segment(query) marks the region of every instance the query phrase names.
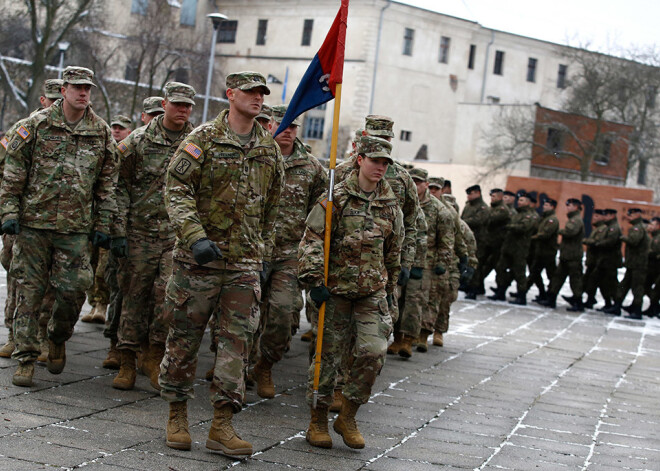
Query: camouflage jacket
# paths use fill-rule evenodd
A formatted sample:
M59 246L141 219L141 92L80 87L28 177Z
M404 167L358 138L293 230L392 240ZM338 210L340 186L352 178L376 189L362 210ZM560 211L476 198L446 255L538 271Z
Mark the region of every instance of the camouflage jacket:
M275 226L275 245L272 260L280 260L297 258L298 246L305 229L305 221L312 208L321 195L328 190L328 181L326 171L317 159L305 149L303 143L296 138L293 151L290 156L284 157L284 185Z
M648 254L650 246L650 240L642 218L638 217L637 219L633 220L626 236L621 237L621 240L626 243L625 252L625 267L635 269L646 269L648 264Z
M463 226L462 222L464 222L460 217L457 211L444 195L440 200L451 213L453 221L453 228L454 238L453 249L455 262L459 260L463 257L469 257L469 250L467 246L467 242L463 235ZM451 263L451 267L458 266L454 263Z
M424 257L419 260L416 256L417 247L425 247L426 243L423 226L417 235L417 222L426 220L419 216L420 207L415 183L402 165L395 161L394 164L388 166L385 178L396 196L404 218L405 235L402 247L401 262L402 267L410 268L418 263L423 263ZM356 160L358 156L353 156L340 164L335 170L335 182L338 183L344 180L357 166Z
M559 222L554 210L552 210L543 212L543 216L536 229L536 233L531 238L536 244L535 251L536 249L535 255L538 257L555 257L558 247L557 237L559 229Z
M538 216L532 207L527 206L518 208L516 213L506 227L507 231L507 235L502 247L503 252L511 254L512 253L524 258L528 255L532 237Z
M174 233L165 206L164 193L167 168L175 151L183 140L193 129L192 123L187 122L176 141L171 141L163 125L164 114L155 118L147 125L134 130L129 136L117 145L120 158L120 169L117 190L118 216L118 234L133 233L165 239L174 239Z
M597 241L600 241L606 234L608 227L605 221L599 221L593 224L590 236L584 239L583 243L587 246L586 251L586 256L585 265L589 267L595 267L599 260L602 251L595 245Z
M454 262L454 252L455 230L453 216L446 206L436 198L430 194L428 188L420 203L425 219L427 227L427 242L426 261L424 267L431 270L438 265L442 265L446 270Z
M461 217L470 227L477 241L477 244L485 244L487 226L489 218L490 210L489 206L480 197L467 202L462 212Z
M505 226L509 223L512 216L507 206L501 201L491 203L487 224L486 247L493 248L500 248L506 235L506 231Z
M169 166L166 178L166 208L177 237L174 252L175 259L195 264L190 246L204 236L215 242L223 253L223 257L204 266L212 268L225 268L235 270L248 270L261 269L262 261L270 261L275 235L274 227L282 187L284 170L281 153L272 136L255 122L253 126L253 137L246 147L241 147L237 136L229 127L227 121L227 109L214 120L195 128L184 140L175 153Z
M583 254L582 242L585 232L584 225L580 211L574 211L567 214L569 219L568 219L564 227L558 232L562 237L560 245L560 260L573 261L582 260Z
M332 230L329 261L329 272L327 286L331 293L353 299L368 296L384 288L389 295L393 293L400 270L401 243L403 238L403 218L396 196L385 179L380 181L374 193L369 197L362 192L358 184L358 172L352 172L344 181L335 187L333 195ZM305 232L299 246L299 280L308 287L320 286L324 279L324 252L325 206L328 200L324 197L314 206L307 219Z
M15 133L8 144L0 196L2 203L2 221L18 219L21 225L37 229L45 229L63 233L88 233L95 230L109 234L111 224L117 212L114 190L118 171L114 140L109 126L88 107L74 130L65 121L61 98L49 108L38 112L19 122Z
M471 267L475 269L478 267L477 250L477 242L472 231L469 226L465 221L461 220L461 224L462 236L465 241L468 252L468 262Z
M621 229L616 219L613 219L605 223L606 229L602 237L594 242L594 246L598 249L600 256L600 263L609 266L618 268L622 266L621 237Z

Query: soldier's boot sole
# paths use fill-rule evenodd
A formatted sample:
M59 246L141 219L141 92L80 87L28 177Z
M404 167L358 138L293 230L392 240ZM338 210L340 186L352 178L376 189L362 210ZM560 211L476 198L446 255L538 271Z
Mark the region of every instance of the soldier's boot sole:
M47 370L52 374L58 374L62 373L66 364L66 351L64 342L60 344L55 344L53 341L49 340L49 352L47 358Z
M34 384L32 380L34 372L34 363L32 362L19 363L19 364L12 378L12 382L15 386L24 387L30 387Z

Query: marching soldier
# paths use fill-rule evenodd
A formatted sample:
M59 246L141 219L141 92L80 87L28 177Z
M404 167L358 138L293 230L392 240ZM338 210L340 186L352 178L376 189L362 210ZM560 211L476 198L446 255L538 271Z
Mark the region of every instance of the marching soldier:
M602 259L602 250L597 245L606 235L608 227L605 220L605 210L601 209L594 209L594 213L592 219L592 231L589 237L584 239L583 244L587 246L586 253L584 280L584 290L587 295L587 299L584 303L585 308L592 308L596 302L596 292L598 288L600 275L599 270Z
M162 105L164 98L160 96L151 96L143 99L143 109L141 115L141 120L143 125L147 125L151 120L160 115L164 113L164 109Z
M485 266L487 257L488 225L490 212L490 208L483 200L481 193L481 189L479 185L472 185L466 189L467 197L467 202L460 217L468 224L477 242L477 257L480 267ZM478 267L476 275L473 278L467 292L478 294L484 293L483 280Z
M649 232L651 238L648 259L648 267L645 290L646 294L649 298L650 302L649 308L642 313L651 317L657 317L660 312L660 217L653 217L649 225Z
M556 258L558 245L557 238L559 227L559 222L555 212L557 202L553 199L547 199L543 204L543 215L535 233L531 238L536 245L534 255L530 269L530 273L528 278L524 293L526 294L532 285L536 285L539 291L539 295L535 300L536 302L547 299L547 295L542 276L544 270L549 281L554 275L556 268Z

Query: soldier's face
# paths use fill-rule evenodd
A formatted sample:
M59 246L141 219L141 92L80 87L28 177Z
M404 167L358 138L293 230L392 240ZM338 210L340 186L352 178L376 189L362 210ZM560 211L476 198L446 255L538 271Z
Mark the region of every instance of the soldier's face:
M149 113L142 112L141 116L141 120L145 125L147 124L153 119L159 115L162 114L161 112Z
M44 96L41 96L40 99L40 103L43 108L48 108L53 104L55 100L53 100Z
M261 111L264 99L264 90L260 87L256 87L248 90L232 89L227 89L227 96L230 103L230 107L234 108L237 112L247 117L252 118L256 117Z
M523 196L522 196L518 198L518 207L526 207L530 206L530 200L527 198Z
M429 188L429 183L421 180L415 179L414 180L417 190L418 197L421 199L424 195L426 191L427 188Z
M513 204L513 203L515 199L513 196L509 195L503 195L503 200L505 204Z
M165 115L164 120L171 126L171 130L181 129L189 119L192 109L192 105L188 103L176 102L170 102L167 100L163 100L163 107L165 111Z
M130 129L126 128L123 127L115 124L111 126L111 131L112 135L116 142L118 142L118 143L127 137L131 133Z
M287 151L291 149L296 138L297 137L298 127L297 125L291 125L288 127L275 137L275 141L277 142L283 152L288 153ZM275 133L279 124L274 121L272 121L269 123L271 135Z
M548 202L544 202L543 206L543 210L546 211L550 211L554 209L554 207Z
M441 188L440 188L436 186L430 186L429 189L430 192L433 196L437 198L441 198L443 193Z
M359 172L366 180L372 183L377 183L382 179L386 172L389 164L389 160L383 157L375 158L368 158L358 154L358 164L360 168Z
M490 194L491 202L497 202L502 201L503 196L501 192L498 192Z
M64 101L74 110L82 111L89 105L91 93L91 85L87 84L67 84L61 88Z
M481 196L481 193L479 191L475 190L471 191L472 192L467 193L467 200L470 201L476 199Z
M579 209L577 205L573 203L567 203L566 208L567 208L567 212L571 212L576 211Z
M650 232L654 232L660 229L660 223L654 220L652 220L649 224L648 228Z

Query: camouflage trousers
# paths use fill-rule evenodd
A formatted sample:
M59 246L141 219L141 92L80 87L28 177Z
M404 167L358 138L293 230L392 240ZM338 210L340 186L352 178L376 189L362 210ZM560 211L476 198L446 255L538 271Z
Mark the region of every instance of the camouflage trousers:
M637 307L642 307L644 292L644 287L647 270L644 268L626 268L625 274L617 289L615 301L618 303L622 303L629 290L632 290L633 297L632 306Z
M63 234L48 230L40 230L22 227L20 233L16 236L10 273L16 280L17 305L14 320L14 332L16 347L12 357L20 362L35 361L39 355L38 330L39 314L48 284L53 288L54 301L48 326L48 338L58 345L70 339L85 299L85 292L92 284L93 274L91 269L88 239L86 234Z
M439 293L438 315L437 316L432 330L442 333L446 333L448 331L451 305L458 297L459 280L460 276L456 273L450 273L447 283L440 286Z
M161 395L165 400L172 402L194 398L193 384L197 365L197 355L204 332L211 315L215 316L216 326L214 330L218 340L210 398L215 408L229 402L236 413L241 410L251 343L259 322L259 305L261 290L258 271L238 271L209 268L175 260L172 275L166 287L166 309L171 310L173 315L167 338L165 355L162 362L159 380Z
M372 387L383 365L387 347L387 340L392 330L392 322L387 304L385 291L381 290L369 296L355 300L333 295L326 303L325 319L323 331L318 397L318 403L328 406L332 403L337 373L344 352L350 351L351 338L355 336L355 352L349 369L346 373L346 382L342 390L344 397L359 404L366 404L370 397ZM307 395L307 402L311 405L313 400L314 362L310 365Z
M403 292L399 300L399 308L400 316L394 327L395 332L414 337L418 337L420 333L423 311L427 309L432 278L432 270L424 269L422 279L410 279L402 291Z
M105 327L103 333L104 337L117 341L117 336L119 325L123 300L123 292L120 288L119 278L125 271L123 268L125 263L125 259L118 259L109 251L107 265L105 272L105 282L109 289L109 301Z
M164 307L165 293L165 287L172 273L172 253L174 245L174 240L161 239L131 233L128 237L128 253L122 277L122 282L125 287L119 324L117 348L122 349L130 349L138 352L142 343L164 345L167 337L171 315Z
M551 296L556 297L564 283L565 279L569 277L570 286L573 294L576 297L581 297L583 293L583 285L582 260L561 260L561 258L553 277L551 280L549 291Z
M109 251L101 248L92 246L91 251L92 255L91 260L91 264L94 271L94 282L92 287L87 292L87 298L90 305L94 306L97 304L107 305L109 301L110 292L104 276L106 271Z
M264 290L261 305L261 325L263 326L259 340L261 357L272 363L279 362L289 347L293 332L292 327L299 325L300 313L303 307L302 292L297 280L298 268L298 259L272 261L272 272Z
M2 240L3 246L0 252L0 262L7 272L7 297L5 302L4 315L4 322L7 329L11 330L13 325L14 312L16 307L16 280L10 275L9 271L12 258L12 253L15 237L14 235L2 234Z
M420 324L420 328L429 331L433 331L435 324L440 312L443 293L447 292L449 288L450 277L449 272L442 275L434 275L431 270L425 270L423 279L427 279L427 293L427 303L423 310Z

